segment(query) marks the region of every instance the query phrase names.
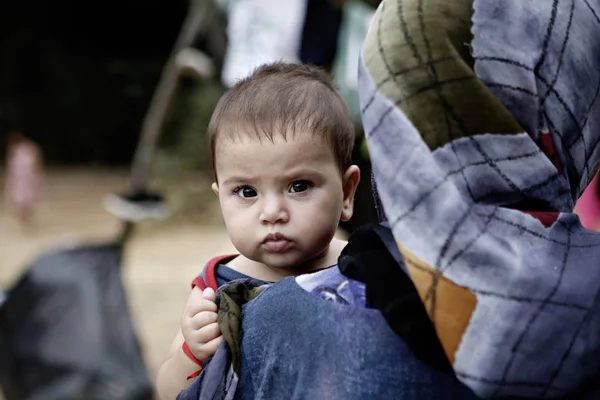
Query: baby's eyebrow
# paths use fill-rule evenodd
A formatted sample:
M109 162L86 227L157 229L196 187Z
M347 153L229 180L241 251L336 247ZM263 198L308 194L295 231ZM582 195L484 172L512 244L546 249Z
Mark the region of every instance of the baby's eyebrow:
M314 169L309 167L307 168L303 168L289 171L289 172L281 174L281 177L285 179L291 179L299 177L301 177L304 175L314 176L315 175L323 175L323 172L317 169Z
M283 181L289 181L297 179L301 179L306 176L313 177L319 176L320 177L324 175L322 171L308 167L304 167L300 168L293 168L289 171L280 173L277 179ZM240 184L240 183L249 184L254 183L261 180L262 176L240 175L236 175L228 177L219 184L223 186L229 185Z
M238 176L234 176L225 180L220 184L225 185L243 182L250 182L254 180L252 179L254 178L245 176L245 177Z

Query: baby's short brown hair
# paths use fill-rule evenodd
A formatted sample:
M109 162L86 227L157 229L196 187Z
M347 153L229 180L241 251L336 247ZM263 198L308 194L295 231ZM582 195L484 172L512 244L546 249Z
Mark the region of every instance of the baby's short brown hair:
M218 138L222 135L235 136L243 133L273 141L274 135L281 135L285 139L288 133L296 134L296 132L311 133L329 141L341 171L345 171L352 163L351 157L355 139L355 129L348 108L333 84L327 73L317 68L305 65L278 62L259 67L248 77L240 81L226 93L220 99L211 118L207 131L212 154L213 170L215 166L215 151Z

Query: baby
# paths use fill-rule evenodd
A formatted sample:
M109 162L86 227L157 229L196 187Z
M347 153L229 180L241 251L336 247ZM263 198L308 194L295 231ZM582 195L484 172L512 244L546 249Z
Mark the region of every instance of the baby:
M203 361L212 356L223 339L217 321L216 289L231 281L250 277L267 282L274 282L286 277L314 272L336 265L338 257L347 242L334 238L339 222L349 220L353 214L354 196L360 177L359 168L350 161L355 138L354 126L348 109L326 73L313 67L293 64L276 63L259 67L253 74L238 83L222 97L215 110L207 130L213 158L214 181L212 188L218 196L227 232L239 255L221 256L209 261L200 275L193 282L193 287L182 316L181 327L172 344L170 354L160 369L157 380L158 391L162 399L173 399L198 375Z

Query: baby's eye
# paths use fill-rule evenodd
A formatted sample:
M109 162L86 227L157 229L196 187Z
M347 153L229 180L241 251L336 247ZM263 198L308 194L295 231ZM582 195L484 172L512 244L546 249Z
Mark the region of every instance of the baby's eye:
M256 190L251 187L247 186L243 186L235 189L234 192L237 195L242 198L250 198L258 196Z
M296 193L303 192L307 190L312 186L311 182L304 180L300 180L302 181L296 181L291 184L290 188L290 192L292 193Z

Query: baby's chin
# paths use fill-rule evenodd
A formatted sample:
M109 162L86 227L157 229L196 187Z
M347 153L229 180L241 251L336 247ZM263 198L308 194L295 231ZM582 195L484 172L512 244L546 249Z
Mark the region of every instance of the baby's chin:
M322 263L308 260L302 260L294 263L280 264L273 264L268 266L273 270L279 271L287 275L291 275L296 276L300 275L314 272L332 266L330 265L322 265Z
M308 257L304 256L304 257L296 252L291 251L284 253L270 253L262 254L254 260L273 270L278 271L282 273L292 275L298 275L307 272L311 272L314 268L315 262Z

